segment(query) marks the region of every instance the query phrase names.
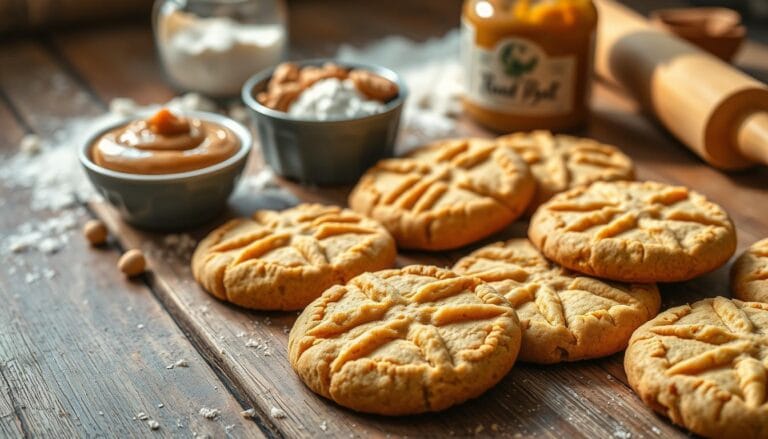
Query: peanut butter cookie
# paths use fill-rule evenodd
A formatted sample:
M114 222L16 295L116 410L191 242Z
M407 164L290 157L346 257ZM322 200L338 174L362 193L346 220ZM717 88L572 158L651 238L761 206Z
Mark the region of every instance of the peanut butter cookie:
M596 182L589 186L576 188L557 195L539 208L532 218L528 232L530 239L546 257L569 269L612 280L631 282L669 282L686 280L718 268L728 260L736 249L736 233L730 218L724 210L700 194L683 187L653 182Z
M591 139L562 135L554 135L548 131L536 131L528 133L514 133L497 138L498 145L510 148L521 156L529 166L537 182L536 193L526 212L531 216L536 208L556 194L572 188L590 184L596 181L617 181L634 179L634 169L631 159L614 146L603 144Z
M305 204L281 212L271 211L258 211L250 218L235 219L212 231L198 246L192 258L192 268L195 279L209 292L216 297L248 308L268 310L292 310L301 309L332 285L342 283L363 272L379 270L393 265L396 254L394 240L381 225L354 212L336 207L313 204Z
M768 302L768 238L755 243L749 248L737 259L732 268L731 275L731 289L734 296L739 299L747 301Z
M462 276L436 267L415 265L400 269L361 274L344 285L333 286L306 308L296 322L289 336L289 359L294 369L311 390L344 406L358 411L388 415L400 415L437 411L478 396L495 384L512 368L520 346L520 327L517 317L507 301L492 288L477 278Z
M671 419L675 423L705 437L730 438L768 438L768 405L766 399L768 356L768 304L739 301L718 297L670 309L639 328L632 337L625 355L624 365L630 385L648 406Z
M560 267L550 262L526 239L515 239L486 246L459 260L453 268L456 273L474 276L486 281L508 300L516 310L523 329L523 335L519 357L523 361L545 364L602 357L623 350L634 330L657 314L660 304L660 296L656 284L618 284L587 277Z
M482 139L458 139L438 142L417 150L406 157L382 160L363 176L349 197L350 207L379 221L392 233L399 246L413 249L436 250L456 248L488 236L513 222L523 211L533 195L535 183L527 166L519 156L510 149L498 148L494 141Z

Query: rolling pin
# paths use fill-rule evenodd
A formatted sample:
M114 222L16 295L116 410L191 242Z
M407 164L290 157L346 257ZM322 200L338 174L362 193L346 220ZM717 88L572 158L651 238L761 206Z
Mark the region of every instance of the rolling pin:
M741 169L757 164L768 164L768 87L717 58L674 36L654 28L641 16L611 0L595 0L599 13L595 63L597 75L621 86L656 116L663 125L687 146L712 166L726 170Z

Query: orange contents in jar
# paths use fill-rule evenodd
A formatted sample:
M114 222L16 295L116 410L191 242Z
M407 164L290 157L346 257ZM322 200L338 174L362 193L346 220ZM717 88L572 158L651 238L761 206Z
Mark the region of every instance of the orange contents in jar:
M462 60L465 72L466 93L463 104L465 112L479 123L494 130L503 132L538 129L563 130L573 129L584 123L589 115L588 103L597 12L591 0L466 0L462 20Z

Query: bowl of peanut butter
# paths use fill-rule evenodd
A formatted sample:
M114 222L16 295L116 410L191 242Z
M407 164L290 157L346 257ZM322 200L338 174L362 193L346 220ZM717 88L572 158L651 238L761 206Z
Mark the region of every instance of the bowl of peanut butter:
M252 138L248 129L231 119L215 113L199 112L187 112L179 115L164 108L154 112L142 114L138 117L122 119L103 127L90 136L79 151L80 159L89 179L102 196L112 204L127 222L141 228L163 230L178 230L202 224L216 217L224 208L245 166L252 147Z

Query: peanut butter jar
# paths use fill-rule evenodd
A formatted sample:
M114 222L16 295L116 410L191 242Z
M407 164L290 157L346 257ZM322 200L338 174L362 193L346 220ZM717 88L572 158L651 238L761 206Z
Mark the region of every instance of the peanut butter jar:
M588 104L597 18L597 12L591 0L467 0L464 5L462 19L462 63L464 67L466 92L463 101L464 112L477 122L495 131L504 132L539 129L565 131L577 128L585 123L589 115Z

